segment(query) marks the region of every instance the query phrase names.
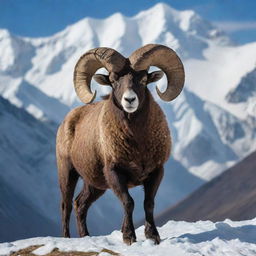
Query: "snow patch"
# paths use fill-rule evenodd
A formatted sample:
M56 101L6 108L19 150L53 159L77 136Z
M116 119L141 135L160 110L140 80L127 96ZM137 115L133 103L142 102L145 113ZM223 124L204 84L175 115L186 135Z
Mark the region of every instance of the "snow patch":
M255 239L256 233L256 219L251 220L236 222L228 220L221 222L214 223L210 221L199 221L194 223L170 221L158 229L162 240L159 245L154 245L152 241L145 239L143 226L136 230L137 242L129 246L125 245L122 240L122 233L119 231L113 231L110 235L94 237L74 238L69 239L65 238L43 237L34 238L7 243L0 244L0 255L10 255L10 253L34 245L44 245L32 252L37 255L44 255L50 252L56 247L60 251L67 252L71 251L92 252L100 252L100 255L105 256L109 254L101 252L103 249L107 249L119 253L124 256L146 256L150 255L155 256L169 255L170 251L174 256L217 256L226 256L228 254L234 256L240 256L242 255L251 256L255 255L256 249Z

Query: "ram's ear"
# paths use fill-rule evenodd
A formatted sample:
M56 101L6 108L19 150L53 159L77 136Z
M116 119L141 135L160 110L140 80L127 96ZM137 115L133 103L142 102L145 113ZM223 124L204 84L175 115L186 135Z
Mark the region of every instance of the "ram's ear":
M159 80L163 77L164 73L163 71L155 71L153 72L148 74L148 82L146 83L150 83L155 82Z
M109 76L107 75L99 74L95 74L93 77L94 80L98 83L102 85L110 85L111 87L111 81L110 83Z

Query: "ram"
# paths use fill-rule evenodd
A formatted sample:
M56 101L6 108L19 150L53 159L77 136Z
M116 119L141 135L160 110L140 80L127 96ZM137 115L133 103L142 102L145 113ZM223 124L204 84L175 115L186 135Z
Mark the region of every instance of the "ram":
M69 223L74 192L79 177L83 179L84 185L82 190L74 201L74 207L76 214L79 236L85 236L89 235L86 224L87 212L91 204L95 201L108 189L112 189L121 202L124 208L124 220L122 226L123 240L126 244L131 244L136 241L136 237L132 217L134 202L127 189L136 186L143 185L145 193L144 205L145 213L145 236L157 244L161 241L153 218L154 199L164 173L163 165L169 158L171 147L171 139L166 119L163 112L152 96L147 85L160 79L165 72L167 79L167 88L163 93L157 89L157 93L162 100L171 101L179 95L184 85L184 71L182 63L174 51L164 45L150 44L136 50L130 57L126 58L113 49L103 47L90 50L79 59L74 69L74 84L77 95L86 104L71 111L60 126L57 135L57 160L59 180L62 197L62 215L63 235L69 238ZM107 85L112 87L112 92L101 101L92 103L96 95L96 90L93 94L90 86L92 77L101 85ZM108 75L94 74L98 69L104 67L109 73ZM150 66L155 66L163 70L148 73Z

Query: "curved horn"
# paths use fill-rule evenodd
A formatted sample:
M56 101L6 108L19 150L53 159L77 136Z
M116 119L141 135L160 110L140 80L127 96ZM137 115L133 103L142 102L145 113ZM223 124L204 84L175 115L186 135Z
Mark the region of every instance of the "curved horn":
M92 77L96 71L100 68L104 67L110 72L120 72L123 68L128 60L119 53L113 49L104 47L101 47L90 50L80 57L76 65L74 70L74 74L73 78L75 90L78 96L82 102L87 103L91 103L95 99L96 95L96 91L92 93L90 85Z
M179 95L183 88L184 84L185 77L183 64L177 54L171 49L163 45L153 44L149 44L138 49L134 52L132 54L129 58L132 68L138 71L141 70L148 70L150 66L155 66L163 70L167 77L167 89L162 94L156 86L157 92L160 98L165 101L170 101L174 99Z

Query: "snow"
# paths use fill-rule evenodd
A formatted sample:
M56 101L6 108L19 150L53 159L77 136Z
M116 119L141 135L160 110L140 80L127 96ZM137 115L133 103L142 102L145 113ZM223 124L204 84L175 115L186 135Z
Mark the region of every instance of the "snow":
M221 222L214 223L210 221L199 221L194 223L170 221L158 229L161 237L161 243L157 246L150 240L145 239L144 232L144 225L136 230L137 242L129 246L125 245L122 240L122 233L119 231L115 231L106 236L100 236L77 238L70 238L40 237L0 244L0 255L3 256L27 247L34 245L43 245L32 252L37 255L44 255L51 252L55 247L61 251L66 252L70 251L101 252L101 256L109 254L100 251L107 249L125 256L158 256L167 255L184 256L222 256L231 255L233 256L244 255L248 256L255 255L256 251L255 237L256 235L256 218L251 220L237 222L229 220Z
M187 82L188 80L187 88L195 93L203 99L210 101L230 112L234 115L242 119L246 119L244 107L242 105L232 104L226 100L226 96L231 90L237 86L243 76L244 76L255 68L255 60L252 56L256 56L256 43L252 43L241 46L234 47L228 46L224 46L210 45L210 47L204 51L204 59L190 59L185 62Z
M256 116L256 103L255 99L249 99L246 111L247 111L247 113L251 116Z

